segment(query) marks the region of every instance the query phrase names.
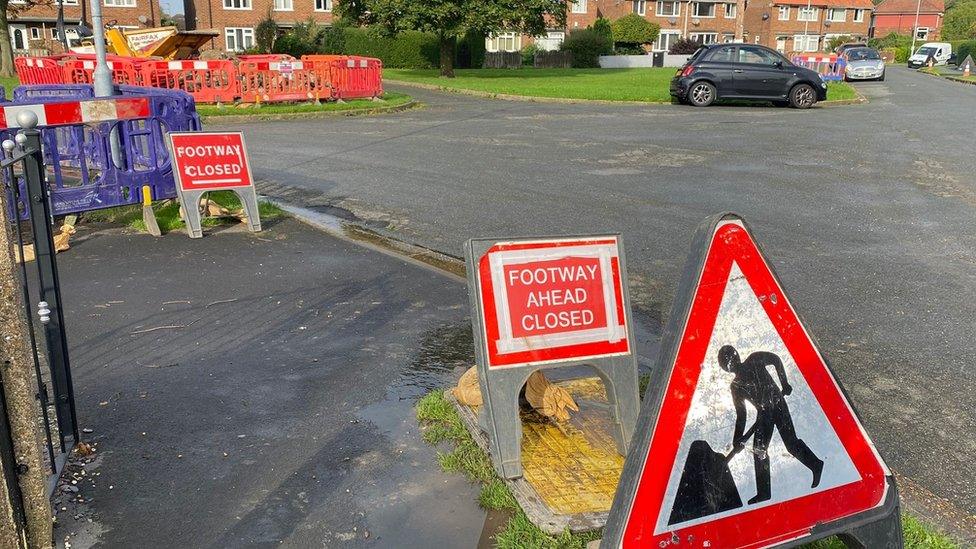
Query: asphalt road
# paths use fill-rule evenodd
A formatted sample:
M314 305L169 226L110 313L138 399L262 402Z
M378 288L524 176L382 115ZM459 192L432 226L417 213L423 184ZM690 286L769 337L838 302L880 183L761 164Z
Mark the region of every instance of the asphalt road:
M797 306L835 367L891 467L904 478L902 488L912 508L926 516L956 517L945 521L964 523L976 517L976 385L974 321L976 317L976 180L973 161L975 88L891 67L887 82L857 84L870 103L799 111L766 107L711 107L562 104L501 101L410 89L428 107L398 115L266 123L244 126L257 178L273 191L280 185L307 188L306 203L344 209L395 237L459 256L465 239L476 236L618 231L623 233L631 266L635 307L646 330L657 335L668 310L693 231L705 216L724 210L738 211L752 224ZM643 355L653 356L653 342L644 344Z

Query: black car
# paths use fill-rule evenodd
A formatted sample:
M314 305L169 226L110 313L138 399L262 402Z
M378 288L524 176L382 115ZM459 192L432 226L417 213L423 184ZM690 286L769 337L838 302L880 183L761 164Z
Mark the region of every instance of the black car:
M707 106L719 99L733 99L771 101L778 105L804 109L827 98L827 85L816 71L794 65L780 53L764 46L747 44L718 44L701 47L675 75L671 82L670 93L677 101L701 107Z

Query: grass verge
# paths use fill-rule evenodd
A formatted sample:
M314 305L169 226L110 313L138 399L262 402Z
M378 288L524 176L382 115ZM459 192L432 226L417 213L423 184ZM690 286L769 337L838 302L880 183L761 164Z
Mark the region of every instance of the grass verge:
M422 428L422 439L430 445L453 444L448 452L438 452L438 460L442 470L463 474L469 481L480 483L479 505L486 510L502 510L511 512L511 517L505 526L495 535L496 546L503 549L571 549L584 548L588 542L602 537L602 530L575 535L567 530L557 536L548 535L533 524L521 509L504 481L495 473L488 455L479 447L465 427L455 407L445 396L445 390L434 390L419 400L416 407L417 419ZM913 517L903 514L902 519L905 547L911 549L957 549L959 546L946 537L937 533ZM847 547L838 539L833 537L802 546L808 549L843 549ZM646 376L642 376L642 385L646 385Z
M0 85L2 85L6 93L5 97L6 96L8 100L12 97L12 93L14 88L20 85L18 76L6 77L0 76Z
M435 70L386 69L385 74L389 79L428 85L450 90L467 90L482 93L560 99L655 102L665 103L670 101L669 87L675 68L659 68L611 69L469 69L457 70L455 79L440 78ZM842 82L828 83L828 101L857 99L857 95L852 87Z
M324 102L320 104L310 103L264 104L260 105L246 104L248 106L220 105L222 106L198 104L197 109L198 114L204 117L239 116L253 116L257 117L290 114L306 114L313 113L342 112L369 109L385 108L402 106L413 100L408 94L388 92L383 94L380 101L374 101L370 99L356 99L343 102Z
M133 205L92 211L84 214L83 218L88 221L97 222L117 223L142 232L146 230L142 215L142 209L140 205ZM184 224L179 215L179 202L175 200L167 200L155 203L153 208L161 231L165 233L183 228ZM242 206L236 194L231 191L213 191L208 194L212 202L230 211L242 210ZM284 216L285 212L271 202L259 201L259 210L262 221ZM210 227L238 223L240 222L236 217L225 216L223 217L206 217L201 220L201 225Z

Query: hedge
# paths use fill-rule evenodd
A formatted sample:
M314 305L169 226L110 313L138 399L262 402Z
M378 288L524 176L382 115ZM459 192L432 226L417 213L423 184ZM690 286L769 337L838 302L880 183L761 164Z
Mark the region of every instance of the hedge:
M384 35L376 29L366 28L347 28L344 32L344 42L343 53L348 54L380 58L384 67L393 68L413 68L417 69L434 68L439 66L439 45L436 35L414 31L405 31L398 34L394 37Z
M609 55L612 51L612 44L606 35L596 30L587 28L571 31L560 46L561 51L572 51L572 68L599 68L599 55Z

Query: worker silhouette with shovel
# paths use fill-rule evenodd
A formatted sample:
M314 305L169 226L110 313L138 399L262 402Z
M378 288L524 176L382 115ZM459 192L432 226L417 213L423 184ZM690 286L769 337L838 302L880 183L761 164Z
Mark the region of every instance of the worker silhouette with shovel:
M751 505L769 500L771 496L770 464L768 450L774 428L778 430L786 450L809 469L813 476L811 488L817 487L820 482L824 464L796 434L786 399L792 392L781 360L775 353L765 352L751 353L743 362L734 346L726 345L718 351L718 362L724 370L735 375L730 388L736 413L736 418L731 451L727 454L715 452L706 441L698 440L691 444L676 494L668 524L674 524L741 507L741 499L727 463L744 448L747 440L752 437L757 494L746 502ZM757 410L756 422L743 433L747 419L746 401ZM781 383L778 387L766 367L773 366Z

